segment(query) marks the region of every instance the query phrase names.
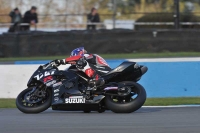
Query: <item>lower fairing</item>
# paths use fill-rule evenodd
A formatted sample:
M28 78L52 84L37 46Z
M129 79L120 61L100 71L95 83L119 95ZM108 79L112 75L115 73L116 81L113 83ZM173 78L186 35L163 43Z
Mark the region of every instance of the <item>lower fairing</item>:
M84 110L97 111L101 109L106 109L104 105L104 104L103 100L105 96L101 95L99 95L89 99L89 100L84 96L80 96L81 95L77 96L72 96L72 98L68 97L57 100L54 99L52 102L52 108L53 110L57 110L74 111L80 111ZM76 98L73 98L74 97Z

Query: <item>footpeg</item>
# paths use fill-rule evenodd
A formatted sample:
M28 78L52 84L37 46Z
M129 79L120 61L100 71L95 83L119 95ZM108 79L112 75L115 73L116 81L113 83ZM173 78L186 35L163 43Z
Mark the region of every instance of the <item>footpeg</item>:
M86 90L86 98L87 100L90 99L91 95L91 90Z

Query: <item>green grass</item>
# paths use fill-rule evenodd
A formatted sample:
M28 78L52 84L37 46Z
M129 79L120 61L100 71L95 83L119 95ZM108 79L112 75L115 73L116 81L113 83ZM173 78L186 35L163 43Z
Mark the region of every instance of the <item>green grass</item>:
M123 54L100 54L103 58L108 59L121 59L128 58L126 59L131 58L154 58L171 57L200 57L200 52L164 52L160 53L139 53ZM32 60L47 60L62 59L70 56L68 55L65 55L61 56L52 56L36 57L20 57L4 58L0 58L1 63L2 62L9 61L15 61Z
M16 108L15 101L15 99L5 99L1 98L0 101L0 108Z
M184 97L180 98L148 98L145 103L145 106L157 106L172 105L190 105L199 104L200 106L200 97ZM0 99L0 108L16 108L15 101L15 99Z
M179 98L148 98L145 103L146 106L159 106L174 105L184 105L199 104L200 106L200 97L183 97Z

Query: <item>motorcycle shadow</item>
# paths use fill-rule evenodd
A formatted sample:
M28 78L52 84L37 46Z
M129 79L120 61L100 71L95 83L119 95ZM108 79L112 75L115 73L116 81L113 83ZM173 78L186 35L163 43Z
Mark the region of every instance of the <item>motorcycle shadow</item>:
M91 114L89 113L85 113L82 111L70 111L56 110L52 110L50 107L49 109L41 113L50 114L58 114L56 113L61 114L65 113L68 114L68 113L71 114ZM146 113L159 112L163 109L161 108L155 108L147 107L143 107L138 110L132 113ZM112 112L113 111L107 110L104 112L103 111L103 115L105 113L114 113ZM93 113L102 114L97 112L98 111L91 111L91 113L92 113L95 114ZM123 113L121 114L125 114L127 113Z
M138 110L133 113L148 113L159 112L163 109L159 108L155 108L147 107L143 107Z

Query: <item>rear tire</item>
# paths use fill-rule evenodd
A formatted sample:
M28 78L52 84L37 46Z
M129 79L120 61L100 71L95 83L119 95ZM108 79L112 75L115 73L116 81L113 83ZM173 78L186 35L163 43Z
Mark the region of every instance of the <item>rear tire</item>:
M42 104L35 107L31 106L25 106L23 102L22 102L24 98L24 95L29 92L32 91L33 87L29 87L31 88L28 88L22 91L18 96L16 100L16 105L19 110L24 113L39 113L44 111L50 107L51 105L51 98L52 100L51 95L51 91L48 89L46 90L47 94L47 98L45 99L43 103L40 103Z
M129 102L124 103L120 103L114 102L112 98L110 97L112 96L106 96L105 101L107 108L116 113L129 113L133 112L137 110L145 103L146 99L146 93L145 89L139 84L134 82L125 81L127 82L120 82L124 84L125 84L129 83L127 84L133 84L134 88L132 88L136 91L138 96L134 99Z

